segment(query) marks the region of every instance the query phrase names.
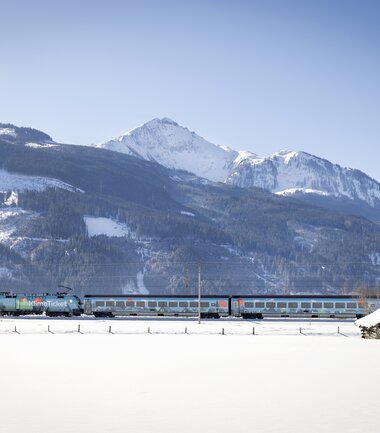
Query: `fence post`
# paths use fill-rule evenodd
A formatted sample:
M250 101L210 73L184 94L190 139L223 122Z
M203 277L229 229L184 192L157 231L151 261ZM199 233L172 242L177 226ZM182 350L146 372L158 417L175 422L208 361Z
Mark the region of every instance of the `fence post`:
M253 335L255 335L255 327L253 327L252 332Z
M110 324L109 329L109 333L112 333L111 326Z
M78 324L78 331L76 332L81 333L80 326L80 324Z
M225 335L224 328L222 328L222 335Z

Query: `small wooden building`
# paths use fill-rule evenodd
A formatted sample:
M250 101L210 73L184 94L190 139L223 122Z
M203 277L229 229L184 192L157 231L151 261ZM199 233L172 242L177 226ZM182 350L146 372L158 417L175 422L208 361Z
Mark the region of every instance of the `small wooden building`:
M362 338L375 339L380 339L380 308L374 312L356 321L355 324L360 327Z

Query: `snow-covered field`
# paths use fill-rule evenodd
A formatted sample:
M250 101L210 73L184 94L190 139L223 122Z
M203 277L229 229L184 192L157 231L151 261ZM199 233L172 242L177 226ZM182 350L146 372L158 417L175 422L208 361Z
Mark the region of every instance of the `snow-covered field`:
M114 220L110 218L100 217L95 217L86 216L84 219L87 228L88 234L91 237L101 235L105 235L111 237L125 237L136 238L136 236L130 229L127 225Z
M1 318L0 323L1 361L1 431L9 433L66 432L148 433L196 432L325 433L377 433L380 425L380 406L378 397L380 346L379 340L362 340L358 329L352 322L280 320L248 321L233 320L205 321L198 325L195 320L119 319L108 320L28 318L17 319Z

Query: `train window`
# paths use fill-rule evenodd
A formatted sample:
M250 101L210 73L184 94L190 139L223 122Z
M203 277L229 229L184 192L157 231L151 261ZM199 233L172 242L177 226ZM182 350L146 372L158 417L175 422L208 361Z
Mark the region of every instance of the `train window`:
M355 303L348 302L347 304L347 308L351 308L355 309L357 308L357 304Z
M264 302L256 302L255 305L256 308L264 308L265 305Z
M96 301L95 304L96 307L104 307L104 301Z
M245 307L248 308L253 308L254 304L253 302L247 301L249 302L245 302Z
M306 308L311 308L311 303L306 302L302 302L301 304L301 308L308 309Z
M106 306L109 307L114 307L114 301L106 301Z
M157 302L155 301L148 301L148 307L155 308L153 307L157 307Z
M277 308L286 308L286 302L278 302L277 304Z
M345 303L340 302L336 302L335 304L335 308L345 308Z
M289 308L298 308L298 302L289 302L288 305Z
M136 301L136 306L139 307L145 307L145 302L143 301Z
M133 301L127 301L126 304L127 307L134 307L135 306L135 302Z
M198 302L196 302L192 301L191 303L190 301L190 307L197 308L198 306Z
M116 307L124 307L124 301L116 301Z
M167 307L168 304L167 301L159 301L158 303L159 307Z
M179 303L179 307L188 307L188 302L184 301L180 301Z
M201 302L201 307L204 308L208 308L209 306L209 302Z
M335 305L331 302L327 302L323 304L324 308L333 308L334 306Z
M318 309L322 308L322 303L320 302L315 302L312 304L312 308Z
M170 301L169 303L169 307L177 307L178 305L178 303L174 301Z
M267 302L266 305L267 308L275 308L275 302Z

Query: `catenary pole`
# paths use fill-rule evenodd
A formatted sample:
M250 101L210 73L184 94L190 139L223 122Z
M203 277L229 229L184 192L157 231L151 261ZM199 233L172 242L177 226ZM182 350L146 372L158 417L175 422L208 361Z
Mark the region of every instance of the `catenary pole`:
M198 324L202 323L201 322L201 265L202 264L198 263Z

